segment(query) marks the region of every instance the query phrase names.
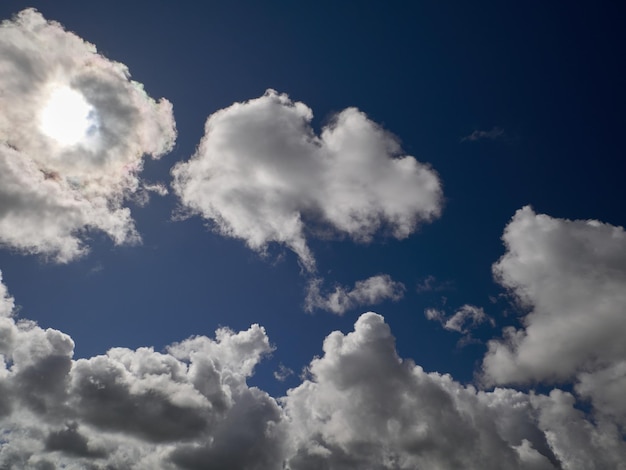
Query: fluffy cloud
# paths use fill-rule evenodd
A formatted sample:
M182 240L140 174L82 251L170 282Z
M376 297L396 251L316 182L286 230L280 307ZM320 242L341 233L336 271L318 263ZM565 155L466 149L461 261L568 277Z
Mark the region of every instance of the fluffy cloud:
M137 174L142 170L144 154L157 158L171 149L176 135L171 104L165 100L156 102L145 93L141 84L131 80L126 66L109 60L97 53L95 46L66 31L58 23L46 21L36 10L28 9L0 25L0 183L0 244L25 252L43 254L63 263L83 254L87 249L82 238L86 230L102 230L116 243L139 241L129 209L123 206L124 200L142 186Z
M622 228L592 220L565 220L537 214L528 206L518 211L506 228L503 237L507 252L493 267L496 279L514 294L523 308L529 311L522 319L523 328L507 327L503 339L491 341L483 366L486 381L492 383L517 383L547 380L571 380L580 372L598 370L626 360L626 315L626 234ZM588 390L587 379L583 376L582 390Z
M609 366L598 370L580 373L577 377L576 392L583 398L590 399L593 406L599 416L603 418L607 417L615 421L621 428L623 433L626 434L626 402L624 399L624 394L626 390L626 360L622 360Z
M426 372L411 361L400 359L395 350L394 339L382 317L369 312L358 319L352 333L333 332L324 342L324 356L312 361L309 368L311 378L289 392L283 400L291 438L290 470L311 469L350 469L355 468L400 469L428 468L447 469L580 469L625 468L626 444L609 424L593 424L575 407L573 395L556 390L548 396L524 393L509 389L496 389L490 392L478 391L473 386L463 386L447 375Z
M15 307L15 303L13 298L9 294L7 289L5 285L2 281L2 274L0 271L0 318L9 317L12 313Z
M584 413L575 408L575 397L569 393L556 389L547 396L543 395L531 395L531 402L537 411L537 421L539 429L543 431L550 447L562 463L562 468L569 470L602 469L626 469L626 442L623 435L611 420L596 419L594 424L585 417Z
M268 90L262 97L230 106L211 115L206 122L205 133L196 152L188 162L178 164L173 170L174 188L185 208L211 221L222 234L244 240L250 248L263 252L271 241L284 244L296 253L307 271L315 271L315 261L307 243L307 235L346 235L358 242L369 242L376 233L381 232L400 239L410 235L419 223L429 221L441 214L442 192L439 178L431 168L410 156L402 156L398 141L356 108L348 108L337 114L317 137L311 127L312 111L304 103L291 101L287 95Z
M404 296L405 288L404 284L393 280L389 275L381 274L356 282L353 288L349 290L342 286L336 286L333 292L327 293L322 293L321 288L322 280L318 278L312 279L309 284L307 294L305 301L305 309L310 312L316 309L321 309L342 315L347 311L365 305L374 305L386 300L398 301Z
M3 431L0 443L0 467L8 469L95 469L181 470L230 468L256 470L350 469L371 468L394 470L421 468L455 469L594 470L626 468L626 446L617 424L602 403L592 423L576 406L574 395L555 389L549 396L500 388L488 392L462 385L447 375L426 372L410 360L401 360L395 349L395 340L381 315L363 313L350 333L332 332L324 342L324 355L310 362L307 379L278 400L245 382L261 359L273 350L263 328L255 324L245 331L218 330L215 339L199 336L182 341L159 353L150 348L113 348L104 355L76 360L72 358L74 343L68 335L11 316L12 301L0 283L3 309L0 318L0 426Z
M311 380L290 391L284 401L287 414L291 422L296 454L291 463L293 469L325 468L461 468L501 468L504 461L509 468L520 468L520 461L514 449L498 435L494 420L480 414L480 405L473 390L466 390L447 376L427 373L410 361L403 361L396 355L393 337L381 316L370 313L360 317L353 332L346 335L335 331L324 341L324 357L312 361L310 366Z
M246 386L246 381L261 358L272 350L263 328L257 325L238 333L225 329L218 330L216 338L194 337L169 347L163 354L150 348L113 348L105 355L76 360L72 359L74 344L70 337L54 329L43 329L31 322L14 318L11 314L11 300L2 284L4 308L0 317L0 422L3 432L0 448L0 467L9 469L26 468L131 468L146 469L243 468L280 468L283 451L282 411L275 400L260 390Z

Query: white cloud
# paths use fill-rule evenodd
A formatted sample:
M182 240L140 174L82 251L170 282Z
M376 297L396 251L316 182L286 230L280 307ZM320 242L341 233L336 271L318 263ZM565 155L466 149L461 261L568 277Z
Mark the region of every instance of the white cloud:
M124 200L140 187L138 175L142 168L144 154L157 158L171 149L176 135L171 104L165 100L156 102L145 93L141 84L131 80L126 66L109 60L97 53L95 46L66 31L58 23L46 21L36 10L28 9L0 25L0 135L0 244L25 252L43 254L64 263L87 251L83 240L85 231L95 229L103 231L116 243L130 243L140 241L129 210L123 206Z
M290 368L281 363L280 363L277 370L273 373L275 379L280 382L284 382L286 379L294 374L294 371Z
M425 317L429 320L438 322L447 330L456 332L464 335L463 341L471 341L471 331L483 323L488 322L492 327L495 326L494 320L486 314L482 308L467 304L465 304L458 309L453 315L448 316L444 311L432 308L428 308L424 310Z
M544 433L534 424L535 411L527 394L499 388L492 392L477 392L472 386L464 387L447 375L425 372L411 361L400 359L395 350L394 339L382 317L373 313L366 313L357 320L354 331L347 334L333 332L324 341L324 355L312 361L309 368L312 379L289 391L283 402L289 425L292 449L288 467L292 470L320 468L336 469L367 468L394 469L431 468L446 469L556 469L555 458L546 441Z
M368 242L379 232L401 239L410 235L419 223L429 221L441 214L442 192L438 176L430 167L409 156L402 156L400 147L395 137L367 118L365 114L354 108L343 109L317 137L311 127L312 111L304 103L291 101L287 95L268 90L262 97L230 106L211 115L206 122L205 133L196 152L189 161L175 166L173 187L187 209L211 221L222 234L244 240L250 248L262 253L271 242L284 244L296 253L304 267L311 272L315 270L315 261L306 241L309 235L346 235L359 242Z
M343 315L347 311L354 309L358 307L375 305L386 300L398 301L404 296L405 286L400 282L394 281L389 275L381 274L356 282L351 290L339 285L330 293L322 293L321 289L322 279L316 278L309 281L305 303L306 311L311 312L316 309L326 310L339 315Z
M493 320L486 314L482 308L466 304L459 308L451 317L447 319L443 326L445 329L464 334L468 333L477 326L485 322L489 322L493 327L494 323Z
M165 196L170 193L167 188L164 184L160 183L149 184L143 183L141 186L133 196L133 201L138 205L143 207L149 203L150 199L151 193L153 193L159 196Z
M0 271L0 318L5 317L10 317L15 307L14 299L10 296L6 287L2 281L2 274Z
M542 395L531 395L531 402L534 408L538 411L537 416L538 427L544 432L549 445L555 455L562 461L562 468L569 470L606 469L613 469L622 470L626 469L626 443L623 436L611 421L598 420L594 423L586 419L585 415L579 410L575 408L575 398L571 394L555 389L548 396Z
M74 469L134 468L139 470L224 469L260 470L349 469L372 468L393 470L421 468L456 469L590 470L625 469L626 447L617 425L600 400L592 422L576 408L574 396L556 389L548 396L500 388L487 392L457 383L448 375L426 372L410 360L401 360L395 349L395 340L381 315L363 313L350 333L332 332L324 341L324 356L313 359L308 368L310 378L277 400L245 382L261 359L273 350L263 328L255 324L243 332L219 329L214 339L193 336L158 353L151 348L113 348L102 356L72 360L74 340L55 329L43 329L32 322L13 318L8 308L0 319L0 406L0 467L10 469ZM1 283L3 298L9 298Z
M547 380L570 380L579 372L601 368L626 359L626 315L626 234L622 228L592 220L565 220L537 214L528 206L518 211L506 228L503 237L508 251L493 267L496 279L516 296L522 306L530 311L522 318L523 328L508 327L504 330L504 339L489 341L489 350L482 365L486 381L493 383L516 383Z
M444 311L433 308L427 308L424 312L425 316L428 320L440 322L443 326L445 323L445 318L446 316Z
M626 359L615 363L605 368L593 371L585 372L580 373L577 378L578 382L575 387L577 394L582 397L590 399L594 408L599 415L610 418L620 425L623 433L626 434L626 400L624 400L624 395L626 391Z

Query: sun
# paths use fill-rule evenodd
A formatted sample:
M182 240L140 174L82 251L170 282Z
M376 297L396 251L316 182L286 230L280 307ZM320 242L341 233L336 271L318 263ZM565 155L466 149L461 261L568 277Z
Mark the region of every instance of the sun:
M56 87L52 92L40 116L40 129L47 136L53 139L63 146L71 146L76 145L87 139L92 132L97 128L97 117L95 108L89 104L81 93L67 86Z

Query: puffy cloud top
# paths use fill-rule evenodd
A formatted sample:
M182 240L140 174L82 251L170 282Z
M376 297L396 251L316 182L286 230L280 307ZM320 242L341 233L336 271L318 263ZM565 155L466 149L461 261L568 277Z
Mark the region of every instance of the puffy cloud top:
M205 133L196 152L188 162L178 164L173 170L174 188L186 208L212 221L221 233L244 240L251 249L262 251L272 242L283 243L295 252L307 270L314 271L315 261L306 241L308 234L344 234L359 242L369 242L377 232L382 231L396 238L405 238L415 230L418 223L432 220L440 214L442 201L441 185L437 174L427 165L410 156L402 156L398 141L356 108L348 108L337 114L317 137L311 127L312 111L304 103L291 101L287 95L269 89L262 97L230 106L211 115L206 122Z
M0 467L11 469L68 468L72 469L97 468L180 469L207 468L279 468L282 457L281 412L275 400L260 390L248 387L246 381L261 358L272 350L264 329L256 324L241 332L219 329L214 340L200 335L173 345L163 354L146 347L137 349L113 348L104 355L72 360L74 344L70 337L54 329L43 329L32 322L5 316L0 318L0 378L0 426L4 430L0 448ZM233 446L247 446L252 450L235 452Z
M47 21L36 10L28 9L0 25L0 183L0 243L22 251L43 254L64 262L81 255L87 249L79 236L87 229L101 229L117 243L139 241L129 210L123 207L123 200L140 187L139 174L146 154L156 158L171 150L176 134L171 105L166 99L156 102L146 94L141 84L131 80L126 65L108 60L97 52L96 47L54 22Z
M423 468L454 469L590 470L625 469L626 445L605 404L613 389L593 402L600 404L593 423L575 405L575 396L555 389L549 396L500 388L487 392L460 384L447 375L426 372L412 361L399 358L394 338L383 317L372 312L361 315L350 333L335 331L324 340L324 356L311 360L307 379L278 400L245 382L261 359L273 350L264 329L257 324L240 333L221 328L213 339L198 335L158 352L148 347L136 349L113 348L104 355L73 360L73 339L58 330L41 328L28 320L17 320L10 312L0 318L0 422L3 432L0 444L0 467L10 469L87 469L190 470L194 469L291 470L320 469L336 470L370 468L393 470ZM580 390L586 396L588 380L582 380Z
M421 468L454 469L518 469L533 470L625 468L622 460L626 454L626 446L620 434L611 428L610 421L594 426L574 406L575 398L570 394L556 390L548 396L498 388L490 392L478 391L473 386L463 386L447 375L426 372L410 360L402 360L396 353L393 335L381 316L373 313L361 315L351 333L332 332L324 342L324 355L312 361L309 368L310 378L288 393L282 400L290 430L291 457L288 461L290 470L311 469L351 469L370 468L395 470Z
M622 228L592 220L565 220L537 214L528 206L518 211L506 228L503 237L508 252L493 266L496 279L515 294L521 303L529 312L523 319L523 327L519 329L512 327L506 328L504 339L491 341L483 365L487 381L494 383L515 383L546 380L569 380L579 372L609 365L626 359L626 315L626 234Z

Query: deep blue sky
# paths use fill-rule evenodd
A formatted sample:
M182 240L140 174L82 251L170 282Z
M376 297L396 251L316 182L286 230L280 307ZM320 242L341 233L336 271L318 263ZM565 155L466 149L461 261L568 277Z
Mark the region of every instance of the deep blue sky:
M108 58L124 63L151 96L172 101L179 135L174 151L159 161L146 161L144 179L170 183L169 169L178 161L187 159L198 145L208 115L233 103L257 97L270 87L312 107L316 131L336 112L353 105L400 138L404 152L432 165L442 178L446 202L442 217L404 241L378 239L368 246L344 241L311 241L321 273L329 281L350 285L373 274L388 273L408 287L404 300L371 307L386 318L397 338L400 355L413 358L427 370L451 373L458 381L470 381L485 345L455 346L460 336L424 319L425 307L454 309L467 302L482 307L497 320L497 328L482 327L476 335L483 340L498 335L501 327L516 321L502 313L510 308L504 299L493 305L488 298L504 291L492 282L491 266L503 253L501 233L516 210L527 204L554 217L594 219L624 226L626 97L623 47L626 43L623 6L616 2L519 3L505 2L306 2L127 2L5 1L0 4L0 16L5 20L28 5L93 44ZM367 306L340 317L320 311L310 316L302 311L305 283L292 252L273 246L270 259L263 260L240 242L211 233L199 217L177 222L170 220L178 202L173 194L132 210L145 243L137 247L117 247L98 233L92 233L91 254L76 263L57 265L1 249L0 269L24 316L72 335L78 358L100 354L114 346L160 348L195 334L211 335L220 324L240 331L255 322L264 326L278 351L258 371L254 381L273 394L291 385L275 383L271 373L280 361L297 372L321 351L321 340L334 328L347 331ZM439 292L417 293L416 284L430 274L449 287ZM500 128L504 134L495 140L461 141L475 131L488 131Z

